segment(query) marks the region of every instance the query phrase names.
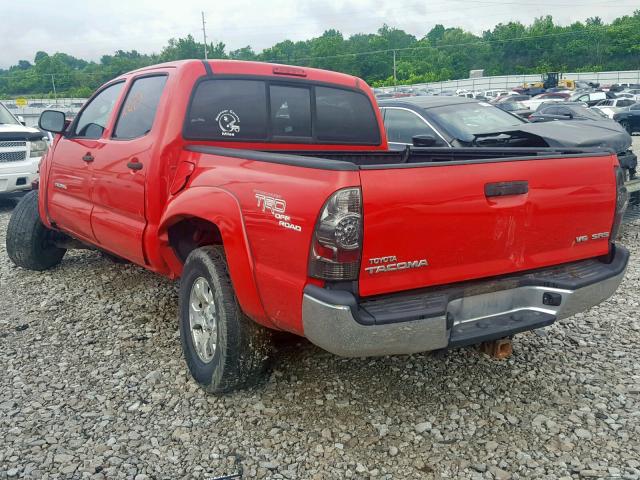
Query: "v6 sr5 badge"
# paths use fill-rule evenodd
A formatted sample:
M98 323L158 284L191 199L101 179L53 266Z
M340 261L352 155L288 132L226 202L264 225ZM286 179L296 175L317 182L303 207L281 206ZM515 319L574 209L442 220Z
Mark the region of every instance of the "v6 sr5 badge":
M287 202L280 195L269 193L255 191L255 197L257 201L257 206L263 213L270 214L278 221L278 226L287 229L299 232L302 232L302 226L292 223L290 216L286 214Z

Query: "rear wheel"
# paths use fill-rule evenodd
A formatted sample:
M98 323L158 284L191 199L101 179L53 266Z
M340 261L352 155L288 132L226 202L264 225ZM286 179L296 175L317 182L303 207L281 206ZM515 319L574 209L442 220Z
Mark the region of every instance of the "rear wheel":
M223 393L255 385L265 377L272 351L272 341L271 332L245 316L238 305L229 276L225 256L222 248L209 246L196 249L189 256L185 264L181 281L179 298L180 330L183 352L190 372L196 381L209 393Z
M38 208L38 191L31 191L22 198L13 211L6 231L6 247L9 258L18 266L29 270L42 271L50 268L60 263L67 249L57 247L53 242L55 232L45 227L40 218Z

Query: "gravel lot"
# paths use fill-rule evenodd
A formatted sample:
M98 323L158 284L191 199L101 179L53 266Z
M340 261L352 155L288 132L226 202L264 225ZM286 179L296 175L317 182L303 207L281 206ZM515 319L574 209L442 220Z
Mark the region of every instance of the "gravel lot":
M303 341L282 345L272 378L261 388L220 398L205 395L188 376L180 351L176 317L176 285L133 266L114 264L94 252L71 252L57 269L39 274L18 269L9 262L4 248L4 232L12 209L0 206L0 346L0 478L211 478L238 473L244 478L328 479L359 478L481 478L485 479L640 478L640 373L639 264L632 263L620 292L603 305L539 332L516 336L513 357L505 361L494 360L471 349L452 351L445 356L421 355L372 359L339 359ZM638 259L640 252L640 223L628 226L623 241Z

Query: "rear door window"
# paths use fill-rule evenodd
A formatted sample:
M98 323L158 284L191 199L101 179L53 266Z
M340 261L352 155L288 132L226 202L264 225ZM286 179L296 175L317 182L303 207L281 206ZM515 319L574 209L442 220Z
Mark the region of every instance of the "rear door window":
M414 135L430 135L439 141L440 139L434 130L417 114L411 111L394 108L386 108L384 120L385 126L387 133L388 141L394 143L412 144Z
M221 79L201 82L196 89L187 116L185 131L187 137L194 139L229 140L267 140L267 96L265 82L255 80Z
M135 80L128 92L115 127L113 137L121 139L132 139L146 135L151 130L156 115L156 111L167 79L166 75L146 77Z

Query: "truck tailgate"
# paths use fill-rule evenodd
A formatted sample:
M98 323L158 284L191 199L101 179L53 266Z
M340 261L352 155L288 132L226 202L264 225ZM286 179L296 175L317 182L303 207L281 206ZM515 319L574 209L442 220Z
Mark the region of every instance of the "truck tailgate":
M364 241L359 283L360 294L365 296L426 287L538 268L603 255L608 252L608 233L612 226L616 200L615 156L586 154L544 158L427 164L385 167L362 167L361 178L364 212Z

